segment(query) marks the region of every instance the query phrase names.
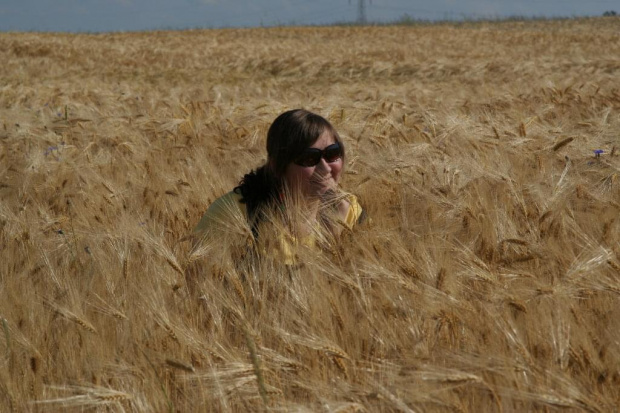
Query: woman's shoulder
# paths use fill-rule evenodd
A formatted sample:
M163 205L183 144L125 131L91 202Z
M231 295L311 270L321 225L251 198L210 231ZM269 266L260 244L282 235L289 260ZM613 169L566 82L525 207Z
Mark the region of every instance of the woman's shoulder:
M210 205L193 231L193 233L199 233L215 226L221 226L234 225L235 221L243 222L247 220L247 214L245 205L242 201L242 195L234 190L233 190L218 198Z

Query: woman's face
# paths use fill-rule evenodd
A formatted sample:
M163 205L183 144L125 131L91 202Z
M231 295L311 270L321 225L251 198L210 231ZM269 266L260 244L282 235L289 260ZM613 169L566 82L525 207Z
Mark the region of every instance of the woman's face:
M339 180L343 165L343 159L341 157L331 163L322 158L317 165L308 167L298 165L294 163L289 164L284 174L284 178L288 186L296 193L300 193L306 198L317 198L322 196L328 190L336 187ZM336 143L335 138L326 130L311 147L323 150L330 145Z

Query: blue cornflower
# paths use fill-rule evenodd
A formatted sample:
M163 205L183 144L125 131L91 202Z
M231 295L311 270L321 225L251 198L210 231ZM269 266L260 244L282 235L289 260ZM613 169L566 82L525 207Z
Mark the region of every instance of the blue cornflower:
M58 151L58 147L56 146L50 146L45 150L44 155L47 156L53 152L54 151Z

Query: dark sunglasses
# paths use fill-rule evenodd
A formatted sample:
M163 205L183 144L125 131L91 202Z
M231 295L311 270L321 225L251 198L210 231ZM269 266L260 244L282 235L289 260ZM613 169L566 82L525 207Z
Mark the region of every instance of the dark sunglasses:
M301 155L294 160L294 163L301 166L308 167L316 166L320 161L322 157L326 162L333 163L342 157L343 153L343 149L339 143L335 143L322 150L315 148L309 148L304 150Z

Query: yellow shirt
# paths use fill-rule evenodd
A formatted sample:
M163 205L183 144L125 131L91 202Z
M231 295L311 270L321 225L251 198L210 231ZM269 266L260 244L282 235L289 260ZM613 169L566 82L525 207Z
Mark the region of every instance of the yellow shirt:
M212 235L240 235L247 239L249 243L252 236L247 211L246 204L241 202L242 195L231 191L215 200L209 207L193 231L193 235L200 236L209 232ZM304 246L314 247L316 244L316 238L312 235L307 236L298 241L291 235L287 236L281 235L279 242L279 248L283 256L285 263L291 264L295 261L293 250L291 243L301 242ZM350 205L345 218L341 223L348 228L352 229L358 221L363 211L355 196L349 194L346 198Z

